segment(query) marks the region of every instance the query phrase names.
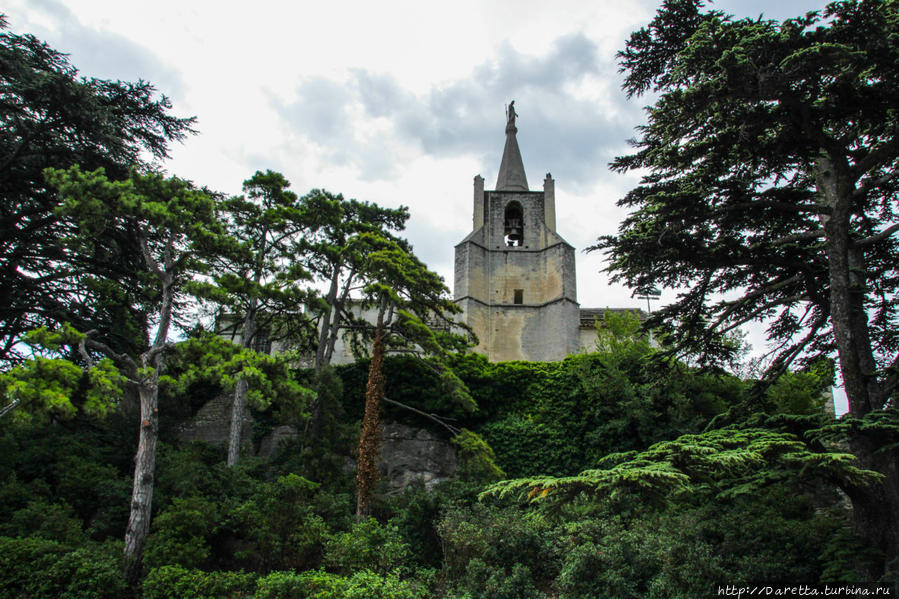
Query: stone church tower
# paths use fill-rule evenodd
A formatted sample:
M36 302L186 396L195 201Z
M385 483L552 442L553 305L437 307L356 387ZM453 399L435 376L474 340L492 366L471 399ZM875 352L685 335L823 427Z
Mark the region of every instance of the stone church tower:
M529 190L516 135L514 101L508 108L505 145L495 189L485 192L483 178L479 175L474 178L474 204L473 231L455 247L454 299L463 310L462 320L470 326L480 341L474 352L486 354L490 361L526 360L535 361L555 361L579 350L580 307L577 301L574 248L556 232L554 181L548 173L543 183L543 192Z

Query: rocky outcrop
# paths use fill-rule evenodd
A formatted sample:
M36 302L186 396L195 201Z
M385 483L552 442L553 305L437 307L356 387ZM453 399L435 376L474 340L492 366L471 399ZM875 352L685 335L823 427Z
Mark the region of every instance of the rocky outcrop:
M419 481L429 490L438 484L454 476L458 468L458 460L454 447L447 441L425 429L416 428L397 423L386 423L382 428L382 440L380 468L383 479L387 482L387 494L398 493L410 485Z
M410 485L422 483L428 491L438 484L454 476L458 468L458 460L454 446L450 442L427 430L393 422L382 424L382 443L379 467L388 494L398 493ZM223 394L204 405L195 416L182 425L179 432L179 437L182 442L200 441L214 445L227 446L228 440L232 395ZM293 426L281 425L272 429L260 442L257 455L270 458L276 454L282 440L296 438L297 432ZM253 453L249 441L252 437L253 417L247 412L244 417L242 434L247 450L244 455ZM355 470L355 462L347 457L347 469Z

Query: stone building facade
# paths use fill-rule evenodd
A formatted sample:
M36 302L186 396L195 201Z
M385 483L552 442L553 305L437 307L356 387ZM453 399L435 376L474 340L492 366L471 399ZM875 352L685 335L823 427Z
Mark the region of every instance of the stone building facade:
M541 191L529 190L517 140L514 107L510 107L507 118L505 146L495 189L485 191L483 177L474 178L473 231L455 246L454 300L463 310L462 319L478 337L479 343L473 351L484 354L492 361L522 360L555 361L580 350L587 332L582 332L580 310L577 298L574 248L556 232L554 181L548 172Z

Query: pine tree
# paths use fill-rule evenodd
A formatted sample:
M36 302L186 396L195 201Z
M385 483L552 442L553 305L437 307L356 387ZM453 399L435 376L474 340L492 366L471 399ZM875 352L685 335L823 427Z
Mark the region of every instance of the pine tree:
M734 19L716 11L703 12L700 0L668 0L648 27L634 33L619 56L628 95L638 96L650 90L660 93L634 143L637 152L614 160L615 171L644 170L643 182L618 203L632 210L617 235L601 238L596 248L609 252L614 279L634 287L663 286L687 289L675 303L658 312L650 326L665 325L677 350L697 353L708 363L724 357L731 349L720 342L722 335L750 321L766 322L774 350L767 377L772 380L794 362L837 354L852 417L864 422L854 427L848 443L863 465L886 476L878 487L846 485L858 529L887 561L899 553L899 494L895 426L885 426L881 414L895 423L899 359L897 304L899 161L899 4L894 0L848 0L782 23L763 19Z

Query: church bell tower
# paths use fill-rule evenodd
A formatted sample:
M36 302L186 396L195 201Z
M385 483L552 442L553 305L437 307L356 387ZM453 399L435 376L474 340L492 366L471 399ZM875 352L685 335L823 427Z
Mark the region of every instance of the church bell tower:
M463 310L462 320L470 326L480 341L474 352L486 354L490 361L528 360L533 361L557 361L579 350L579 306L577 302L574 248L556 233L554 181L547 172L542 191L530 191L517 140L516 114L513 101L507 109L505 145L495 189L485 191L483 178L479 175L474 178L473 231L455 247L454 299Z

